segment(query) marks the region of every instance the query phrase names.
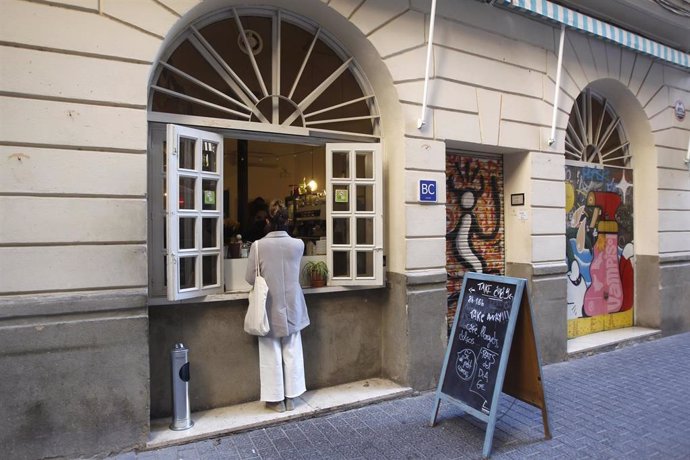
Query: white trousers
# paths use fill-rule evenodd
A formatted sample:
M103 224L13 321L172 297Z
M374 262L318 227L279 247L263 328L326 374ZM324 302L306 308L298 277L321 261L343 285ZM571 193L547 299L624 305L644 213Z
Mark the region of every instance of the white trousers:
M274 402L281 401L286 398L296 398L306 391L301 335L299 331L291 335L282 338L258 337L260 369L261 395L261 401Z

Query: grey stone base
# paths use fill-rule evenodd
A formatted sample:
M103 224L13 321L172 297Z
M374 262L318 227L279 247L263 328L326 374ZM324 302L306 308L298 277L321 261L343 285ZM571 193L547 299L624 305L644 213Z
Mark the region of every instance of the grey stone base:
M666 336L680 333L690 331L690 259L679 259L663 260L660 267L660 275L659 290L661 301L661 325L662 333Z
M247 300L150 307L151 418L169 417L171 410L169 351L176 342L182 342L188 347L191 373L189 388L191 411L200 411L258 400L260 395L259 364L257 338L244 332L243 323L247 305ZM307 389L316 389L381 376L381 325L382 307L388 297L388 289L376 289L306 295L311 324L302 333Z
M528 291L534 316L536 334L540 349L542 365L550 363L560 362L567 359L567 305L566 290L565 265L542 267L536 267L531 264L524 264L508 263L507 268L507 275L527 279Z
M147 321L144 296L99 295L73 297L52 297L16 300L5 304L3 311L22 310L25 316L5 316L0 319L0 351L2 414L0 421L0 444L3 458L30 459L53 457L67 458L86 457L145 445L149 427L149 418Z
M384 351L383 368L386 376L399 383L417 390L435 389L441 372L447 341L445 274L426 276L412 276L394 273L389 273L388 278L391 288L391 299L384 313Z

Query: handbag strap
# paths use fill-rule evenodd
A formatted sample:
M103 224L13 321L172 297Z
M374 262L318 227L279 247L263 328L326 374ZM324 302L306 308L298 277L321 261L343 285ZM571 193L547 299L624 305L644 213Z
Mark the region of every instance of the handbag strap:
M256 260L256 276L260 276L260 272L259 253L259 242L258 240L254 243L256 246L256 257L255 262Z

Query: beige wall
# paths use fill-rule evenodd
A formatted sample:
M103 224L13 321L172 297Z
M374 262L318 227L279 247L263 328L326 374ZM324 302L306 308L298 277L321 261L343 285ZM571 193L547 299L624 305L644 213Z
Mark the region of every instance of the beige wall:
M682 161L688 142L688 120L679 123L671 114L674 101L690 98L690 74L576 32L567 32L556 145L547 146L556 64L557 31L552 26L477 2L439 2L426 125L417 130L422 95L429 3L421 0L366 1L357 5L346 2L296 2L277 0L273 4L289 8L325 25L355 56L376 90L382 114L386 175L386 249L389 271L435 273L444 270L442 213L443 197L437 205L425 206L416 203L415 191L419 178L434 178L441 184L444 175L443 142L481 150L529 152L527 163L514 166L509 158L506 179L529 191L527 210L532 264L550 264L562 261L565 243L558 220L563 216L563 136L568 113L579 92L594 83L613 79L629 93L628 102L619 102L619 112L639 112L629 124L636 164L636 201L646 216L635 245L640 254L690 255L690 179ZM10 276L0 280L1 293L44 292L59 288L77 290L146 287L145 216L146 81L154 59L185 23L228 2L171 0L129 3L114 1L65 1L56 6L17 0L5 0L0 37L8 45L0 47L2 60L0 110L4 115L0 127L1 153L7 167L0 170L3 211L25 213L27 229L11 225L2 228L0 253L3 272L34 263L44 266L36 277ZM45 283L40 277L70 271L79 282ZM524 235L525 221L508 223L508 242ZM83 254L100 261L105 276L93 276ZM634 139L635 133L648 127L653 131L650 146ZM129 270L117 269L125 262ZM107 249L92 247L106 243Z
M507 255L510 261L525 261L525 249L532 248L528 261L538 265L560 264L565 253L564 224L564 132L572 104L580 92L592 85L609 98L626 125L636 168L635 185L637 216L644 221L636 237L636 251L647 254L690 254L690 176L682 162L688 143L689 121L679 122L672 116L674 100L690 100L690 74L591 37L568 30L564 50L563 78L558 113L556 143L551 148L548 144L556 71L556 52L560 32L549 25L477 2L439 2L437 13L433 66L429 88L429 108L426 126L419 131L415 125L422 103L425 48L413 33L404 37L400 24L420 24L422 12L428 22L429 3L421 1L411 1L411 8L377 30L371 38L392 73L403 106L406 135L444 141L451 145L463 145L469 150L503 152L507 149L521 150L529 156L525 163L506 153L506 183L528 191L527 204L529 243L514 247L516 241L524 241L525 223L506 213ZM443 233L429 225L429 232L407 231L408 247L423 244L428 251ZM419 176L413 162L420 152L408 151L406 178L408 190L414 187ZM422 219L429 213L428 207L407 203L406 214L411 223ZM434 264L427 255L425 268L431 269ZM426 164L438 166L430 155Z
M98 2L65 2L65 8L21 1L5 0L0 25L0 40L8 46L0 46L0 84L4 97L0 97L0 162L0 193L4 194L0 207L2 214L16 216L0 229L0 272L8 275L0 277L0 294L146 288L146 84L150 60L160 44L160 39L95 11ZM174 17L161 8L164 16Z

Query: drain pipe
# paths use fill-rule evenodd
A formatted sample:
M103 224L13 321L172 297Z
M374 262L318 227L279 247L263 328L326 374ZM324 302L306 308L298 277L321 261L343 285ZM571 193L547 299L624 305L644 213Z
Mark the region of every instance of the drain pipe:
M417 128L420 129L426 124L425 119L425 115L427 103L428 89L428 84L433 44L434 28L435 22L436 0L432 0L430 16L429 37L427 49L426 63L424 84L423 93L423 101L421 115L417 123Z
M686 154L686 157L684 161L690 172L690 139L688 145L688 150Z
M560 90L562 67L563 53L565 33L565 24L561 24L561 29L558 56L556 80L555 85L554 103L553 108L551 130L550 137L548 140L548 145L551 146L555 143L556 122L558 109Z

